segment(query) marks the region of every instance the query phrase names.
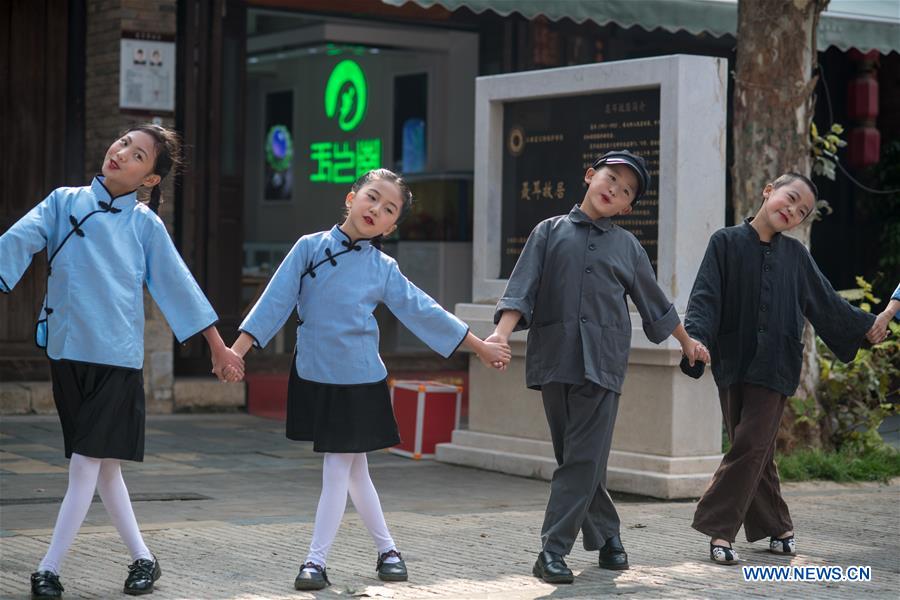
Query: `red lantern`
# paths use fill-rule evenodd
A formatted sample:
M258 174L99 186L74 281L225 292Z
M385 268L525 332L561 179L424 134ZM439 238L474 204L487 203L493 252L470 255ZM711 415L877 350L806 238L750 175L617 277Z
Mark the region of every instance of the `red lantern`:
M869 72L865 77L852 80L848 84L848 116L855 121L864 121L873 120L877 117L879 109L878 82Z
M881 139L879 130L874 127L864 126L866 127L856 127L851 130L848 139L848 162L850 166L856 169L862 169L880 162L880 153Z
M854 49L849 52L850 59L857 63L858 71L857 77L848 83L848 116L854 123L848 134L848 163L858 170L877 163L880 158L880 133L875 126L879 111L879 95L877 73L879 55L876 50L864 54Z

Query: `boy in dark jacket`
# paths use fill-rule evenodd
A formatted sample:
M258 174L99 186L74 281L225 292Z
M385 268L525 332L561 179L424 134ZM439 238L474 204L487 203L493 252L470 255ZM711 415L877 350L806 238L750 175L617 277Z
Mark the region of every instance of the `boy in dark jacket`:
M801 224L816 208L817 188L806 176L787 172L765 187L763 204L754 218L713 233L690 296L684 323L688 333L710 348L712 370L719 393L726 428L732 445L698 504L692 527L710 536L710 559L720 564L737 564L738 556L731 546L742 523L749 542L770 536L770 550L776 554L796 554L793 527L788 508L781 495L777 469L774 462L775 440L786 400L798 387L803 355L802 336L806 318L839 359L850 362L876 318L850 305L836 293L801 242L782 234Z

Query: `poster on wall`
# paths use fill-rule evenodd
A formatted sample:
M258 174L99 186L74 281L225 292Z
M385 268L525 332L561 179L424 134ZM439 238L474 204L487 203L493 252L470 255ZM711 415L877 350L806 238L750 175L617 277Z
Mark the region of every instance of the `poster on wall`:
M146 32L123 31L120 43L120 109L124 111L150 112L160 114L174 114L175 106L175 35Z
M294 155L293 142L293 91L280 91L267 94L265 102L265 138L264 142L265 180L264 199L283 202L292 198L294 179L293 159Z

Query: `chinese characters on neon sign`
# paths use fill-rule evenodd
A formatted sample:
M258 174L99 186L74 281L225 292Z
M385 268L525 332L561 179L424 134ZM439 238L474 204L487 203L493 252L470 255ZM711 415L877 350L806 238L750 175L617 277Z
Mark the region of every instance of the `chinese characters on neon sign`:
M310 181L325 183L353 183L358 177L372 169L381 168L381 139L360 139L352 142L315 142L310 145L310 158L317 163L317 170L310 175Z

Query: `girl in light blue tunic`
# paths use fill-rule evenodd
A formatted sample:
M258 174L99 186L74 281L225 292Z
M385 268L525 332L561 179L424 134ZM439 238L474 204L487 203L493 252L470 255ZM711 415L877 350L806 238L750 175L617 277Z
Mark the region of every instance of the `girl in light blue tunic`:
M70 458L69 480L48 551L31 580L33 598L57 598L64 588L58 580L62 561L85 517L96 490L133 558L123 591L129 594L148 594L162 571L142 539L121 472L120 460L142 460L144 447L144 398L142 374L144 342L143 285L147 287L180 342L202 332L212 351L213 371L221 377L225 365L234 378L243 373L243 361L226 347L214 325L218 318L176 250L161 219L154 212L160 201L159 184L178 160L179 144L175 133L153 124L132 128L108 148L101 172L89 186L58 188L0 236L0 291L10 293L31 263L34 254L47 249L47 292L36 328L35 341L49 356L54 397L62 426L66 456ZM151 188L150 207L136 200L138 187Z
M313 450L324 453L323 486L317 510L313 538L306 561L295 580L295 589L322 589L329 583L324 565L342 518L348 493L377 546L376 572L383 581L406 581L407 569L387 528L378 496L368 472L366 452L400 443L386 382L387 370L378 353L378 328L372 311L382 302L417 336L443 357L448 357L462 344L474 351L485 365L499 368L509 363L509 345L486 343L469 332L467 326L404 277L395 261L372 244L394 231L400 218L411 207L412 195L404 181L390 170L378 169L361 176L346 197L347 216L341 226L300 238L275 273L261 297L240 326L241 334L232 349L242 357L252 346L265 347L296 307L299 318L295 359L289 379L286 431L288 439L313 441Z

